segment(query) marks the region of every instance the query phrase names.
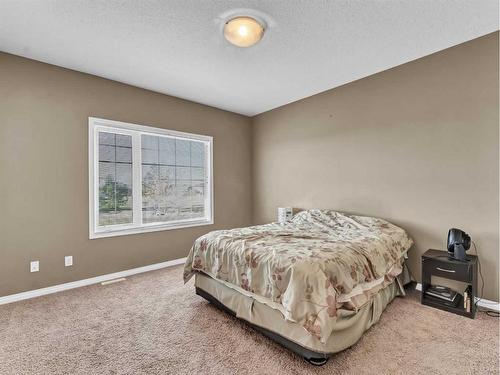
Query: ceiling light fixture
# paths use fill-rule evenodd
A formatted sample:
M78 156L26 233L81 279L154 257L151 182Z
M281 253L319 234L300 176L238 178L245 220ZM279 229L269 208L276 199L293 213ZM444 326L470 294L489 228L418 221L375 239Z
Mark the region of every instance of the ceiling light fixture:
M255 44L261 40L264 33L264 26L254 18L245 16L240 17L236 17L225 23L224 30L224 36L229 42L239 47L249 47Z

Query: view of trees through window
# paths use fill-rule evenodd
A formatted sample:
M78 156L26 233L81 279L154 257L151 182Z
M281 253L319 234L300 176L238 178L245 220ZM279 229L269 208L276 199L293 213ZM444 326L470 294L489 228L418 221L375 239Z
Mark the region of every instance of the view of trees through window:
M205 186L206 182L205 157L205 147L203 142L165 136L147 135L141 134L142 199L142 223L155 223L189 219L205 218ZM99 226L133 223L133 184L132 137L128 135L117 134L100 131L99 136L99 173Z
M203 218L205 214L204 210L205 200L205 151L203 142L161 136L141 135L142 171L142 198L143 202L142 217L144 223L160 222L198 218Z
M108 225L132 223L133 219L132 210L132 143L131 136L101 132L99 134L99 225Z

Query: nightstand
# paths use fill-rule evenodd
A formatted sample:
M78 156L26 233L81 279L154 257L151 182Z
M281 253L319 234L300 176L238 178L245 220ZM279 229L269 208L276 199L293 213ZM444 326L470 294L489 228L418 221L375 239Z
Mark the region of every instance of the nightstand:
M422 284L421 303L425 305L437 308L474 319L476 311L475 301L477 293L477 281L478 269L477 256L471 255L467 255L467 261L462 261L456 260L449 256L447 252L443 251L430 249L422 255ZM468 286L469 312L464 306L464 297L462 293L458 297L458 306L450 306L440 299L425 295L425 292L431 284L431 276L433 276L454 280L466 283Z

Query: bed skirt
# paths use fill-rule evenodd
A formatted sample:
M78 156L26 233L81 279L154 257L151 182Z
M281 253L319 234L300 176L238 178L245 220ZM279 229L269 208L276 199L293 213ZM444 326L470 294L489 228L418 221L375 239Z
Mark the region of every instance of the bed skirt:
M335 327L331 335L325 343L321 343L318 339L308 333L301 325L285 320L280 311L258 301L235 290L212 278L197 272L195 279L196 293L234 316L247 322L260 332L296 353L311 361L318 359L326 359L332 354L343 350L355 344L361 337L365 331L378 322L384 309L397 296L404 295L401 280L397 278L385 288L380 290L369 303L364 306L356 313L345 310L340 311Z

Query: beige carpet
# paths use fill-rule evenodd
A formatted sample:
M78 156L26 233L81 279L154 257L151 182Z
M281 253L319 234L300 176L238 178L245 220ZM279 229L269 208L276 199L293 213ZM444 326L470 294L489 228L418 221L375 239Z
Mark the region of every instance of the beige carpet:
M367 332L355 346L335 356L322 368L313 367L300 358L274 343L240 322L213 307L194 293L192 282L185 286L181 282L181 266L127 278L125 282L104 286L97 285L12 304L0 306L0 374L7 374L274 374L481 374L498 373L498 348L499 330L498 319L480 313L475 321L420 305L416 292L404 299L398 298L388 307L379 323Z

